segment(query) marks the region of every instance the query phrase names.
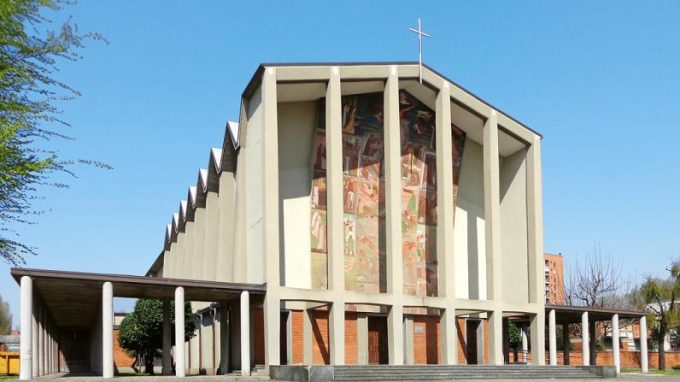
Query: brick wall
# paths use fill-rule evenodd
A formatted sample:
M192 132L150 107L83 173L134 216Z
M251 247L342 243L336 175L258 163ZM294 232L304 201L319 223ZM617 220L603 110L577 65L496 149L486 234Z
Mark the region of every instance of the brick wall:
M129 356L124 349L120 347L118 339L119 338L120 330L115 328L113 331L113 343L114 349L113 347L114 363L115 367L131 367L134 365L135 359Z
M310 311L310 316L312 325L313 351L312 364L330 364L329 343L329 312L327 311L313 310L315 311Z
M623 368L640 368L640 352L634 351L620 351L621 367ZM613 365L613 354L611 351L597 352L597 365ZM671 353L666 353L666 367L670 368L675 365L680 365L680 352L673 352ZM570 352L570 365L582 365L582 352ZM649 368L658 368L658 352L648 352ZM558 365L564 365L563 352L558 351L557 356ZM546 364L549 364L549 355L546 351Z
M304 311L296 310L291 312L291 332L292 349L291 360L293 364L300 364L304 363Z
M458 354L457 356L458 364L467 364L466 343L466 339L465 335L466 329L466 324L465 319L460 319L460 318L456 320L457 325L458 347Z
M440 316L413 316L413 337L414 359L414 364L435 364L439 363L441 348L439 345L440 321Z

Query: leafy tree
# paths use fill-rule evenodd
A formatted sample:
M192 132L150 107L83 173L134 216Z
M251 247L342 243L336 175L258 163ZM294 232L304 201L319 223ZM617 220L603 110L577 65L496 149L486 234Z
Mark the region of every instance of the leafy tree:
M0 257L14 265L24 263L24 255L35 254L34 248L17 240L16 234L11 234L7 226L8 222L31 223L31 216L40 213L32 208L32 202L36 197L36 189L40 184L66 188L67 184L51 182L48 176L56 172L65 172L73 176L72 165L80 163L109 168L107 164L86 160L62 160L56 151L40 147L53 138L72 139L59 130L70 125L58 117L60 110L56 103L75 98L79 93L55 77L60 61L78 61L81 57L78 53L86 39L103 39L97 34L80 34L76 25L69 19L56 30L50 29L51 21L42 15L46 10L59 11L60 0L1 0L0 5Z
M669 272L669 277L665 280L657 278L648 277L633 295L634 301L638 308L646 310L650 313L648 318L652 332L658 347L659 355L659 369L664 371L666 367L665 356L664 339L671 329L676 328L680 325L680 310L677 305L680 294L680 261L676 261L667 269Z
M7 335L11 333L12 327L12 313L11 315L9 304L3 300L0 295L0 335Z
M155 357L160 356L163 340L162 336L163 318L163 301L152 299L139 299L135 305L134 311L121 322L118 341L120 346L124 349L132 356L143 361L145 366L145 372L149 374L153 374L153 361ZM195 326L194 317L192 313L190 304L188 301L185 305L185 342L194 337ZM171 325L174 326L174 302L171 302L170 307ZM172 337L172 343L174 346L174 334Z

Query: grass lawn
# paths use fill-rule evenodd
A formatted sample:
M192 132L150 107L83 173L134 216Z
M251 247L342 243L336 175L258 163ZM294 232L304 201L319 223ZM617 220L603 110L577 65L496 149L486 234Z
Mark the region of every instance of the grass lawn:
M680 376L680 369L674 369L669 367L665 370L661 370L649 368L649 372L651 374L669 375L674 376ZM623 373L638 373L642 370L639 368L624 368L620 370Z
M14 380L18 379L18 376L14 375L0 375L0 381L5 381Z

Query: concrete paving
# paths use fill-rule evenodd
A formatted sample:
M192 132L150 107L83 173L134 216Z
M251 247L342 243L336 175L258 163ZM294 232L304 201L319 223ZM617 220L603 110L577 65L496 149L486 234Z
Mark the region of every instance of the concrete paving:
M613 379L606 379L606 381L639 382L655 382L680 381L680 376L673 376L654 374L624 373L619 378ZM191 382L219 382L223 381L227 382L238 381L268 381L269 377L261 376L242 377L234 375L220 376L190 376L181 379ZM57 380L60 382L110 382L113 380L92 376L73 376L52 375L43 377L37 379L41 381L46 380ZM118 382L170 382L180 380L173 376L120 376L114 378L113 381ZM532 379L531 382L593 382L601 379ZM456 382L516 382L521 381L518 379L485 379L463 380L457 379Z

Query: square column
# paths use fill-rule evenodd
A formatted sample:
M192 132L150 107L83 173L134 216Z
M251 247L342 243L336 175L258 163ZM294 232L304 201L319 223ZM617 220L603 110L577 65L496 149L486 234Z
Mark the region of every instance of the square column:
M388 320L387 324L388 328L388 364L393 365L403 365L404 361L404 349L403 345L404 335L403 330L404 326L403 321L403 307L400 305L394 305L390 307L388 315Z
M38 314L37 324L38 332L38 346L37 350L38 354L38 372L37 376L42 376L45 374L44 371L44 316L43 307L40 300L38 298L38 303L36 307Z
M182 378L186 376L185 367L186 367L185 360L185 299L183 287L177 287L175 290L175 366L175 375Z
M620 359L620 352L619 339L620 335L619 330L619 315L615 313L612 317L612 336L613 358L613 362L616 369L617 376L620 372L620 368L621 364Z
M484 195L485 237L487 268L486 278L487 288L487 299L502 301L502 264L501 253L500 200L499 158L498 145L498 134L497 115L496 111L492 110L483 128L483 173Z
M639 322L640 334L640 359L641 369L642 373L648 373L648 360L647 337L647 328L646 317L641 317Z
M555 318L556 313L554 309L549 310L548 320L549 342L549 358L551 366L556 366L557 364L556 336L556 316Z
M540 309L532 318L530 325L531 337L531 343L532 365L545 365L545 313L543 309Z
M414 365L414 324L412 316L404 316L404 335L405 365Z
M251 355L250 348L250 312L249 291L242 291L240 298L240 316L241 334L240 338L241 342L241 372L242 376L250 376L251 367L250 356Z
M330 364L335 365L345 365L345 315L344 304L338 305L337 303L333 303L330 308L329 321L329 338Z
M528 254L529 302L543 305L545 301L544 276L543 221L542 186L541 145L540 136L535 136L533 141L526 154L526 170L527 178L526 182L527 204L527 234Z
M310 366L313 362L313 344L314 340L313 335L313 329L311 313L311 309L303 309L303 342L304 340L303 349L303 363Z
M521 344L521 362L526 363L527 363L528 357L527 358L528 350L528 341L525 327L520 328Z
M103 378L113 378L113 313L113 291L111 282L104 282L102 289L102 374Z
M458 350L458 340L455 309L451 308L446 308L442 315L440 327L442 331L442 364L451 365L457 364L458 356L457 352Z
M582 358L583 366L589 366L590 364L589 326L589 321L588 312L582 312L582 325L581 329L582 335Z
M20 283L20 328L21 332L20 337L20 374L19 378L22 380L29 380L33 378L33 348L33 336L34 332L33 325L33 296L32 279L28 276L22 276Z
M489 337L488 341L489 345L489 351L490 363L493 365L504 365L503 344L503 324L502 311L496 310L498 311L489 312Z
M368 316L364 313L359 313L357 317L357 341L358 355L357 360L359 365L368 365L369 358L368 357Z
M562 326L563 330L562 329L563 349L563 365L570 365L570 345L569 328L569 324L565 322Z
M171 305L169 300L165 299L162 303L162 312L163 316L162 329L162 375L172 375L171 345L171 318L170 313Z
M387 257L387 292L393 294L398 300L403 293L402 232L401 221L402 205L401 154L399 100L399 89L398 70L396 66L391 65L384 91L384 138L385 172L386 248L387 253L396 255Z

